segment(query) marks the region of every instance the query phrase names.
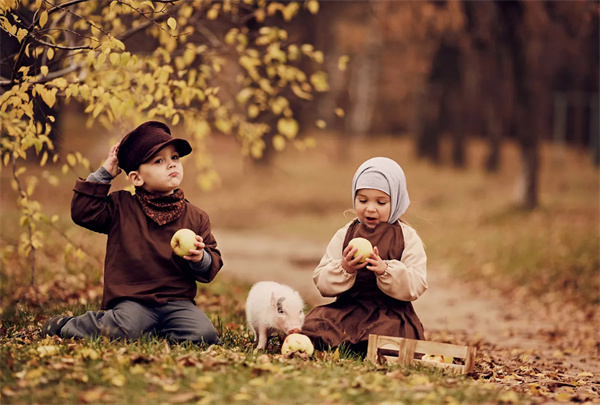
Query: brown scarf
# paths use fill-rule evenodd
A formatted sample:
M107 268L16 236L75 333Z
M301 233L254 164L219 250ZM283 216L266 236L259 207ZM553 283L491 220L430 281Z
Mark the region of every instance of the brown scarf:
M160 226L173 221L180 217L183 213L185 205L185 200L183 190L177 188L171 195L162 195L149 192L137 186L135 194L142 207L143 212Z

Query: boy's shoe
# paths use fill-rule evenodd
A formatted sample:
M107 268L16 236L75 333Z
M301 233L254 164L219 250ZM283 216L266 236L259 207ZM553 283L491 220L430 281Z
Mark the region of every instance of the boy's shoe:
M44 324L42 328L42 334L51 336L54 335L60 335L61 329L69 320L73 318L72 316L55 316L48 319Z

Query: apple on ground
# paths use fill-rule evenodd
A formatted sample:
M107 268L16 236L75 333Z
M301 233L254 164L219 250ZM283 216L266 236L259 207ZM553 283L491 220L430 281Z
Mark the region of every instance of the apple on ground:
M361 263L365 262L367 258L369 258L371 253L373 252L373 247L369 240L361 237L357 237L349 241L349 245L357 248L357 252L355 253L354 258L359 257L357 256L362 255Z
M286 337L282 345L282 349L281 351L283 355L293 352L305 353L308 357L312 356L314 351L314 347L310 339L305 335L297 333L292 333Z
M187 228L183 228L178 230L173 236L170 243L173 250L175 254L181 257L191 254L189 252L190 249L196 249L195 244L196 240L196 236L195 232Z
M451 364L453 363L454 358L450 356L437 355L433 354L424 354L421 360L425 361L438 362L442 363Z

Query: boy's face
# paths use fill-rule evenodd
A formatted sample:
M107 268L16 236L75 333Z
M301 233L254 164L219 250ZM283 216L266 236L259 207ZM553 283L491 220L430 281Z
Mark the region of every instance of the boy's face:
M386 223L390 217L391 211L391 201L389 195L379 190L373 189L361 189L357 191L355 199L355 207L359 220L369 228L373 229L380 223Z
M171 194L174 190L178 188L183 178L183 167L179 159L179 155L174 145L168 145L160 150L145 163L141 164L138 170L129 173L129 181L137 187L141 187L147 191L165 195Z

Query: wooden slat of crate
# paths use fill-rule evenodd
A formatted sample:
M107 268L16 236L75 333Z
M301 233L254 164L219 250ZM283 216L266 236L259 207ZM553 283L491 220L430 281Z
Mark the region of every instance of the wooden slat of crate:
M450 344L386 336L378 335L370 335L369 339L367 355L367 360L376 361L396 361L403 365L407 365L411 363L421 363L447 369L457 373L468 373L473 369L476 350L474 347L454 345ZM439 355L456 358L464 360L464 365L452 364L425 360L415 359L415 353L422 354Z

